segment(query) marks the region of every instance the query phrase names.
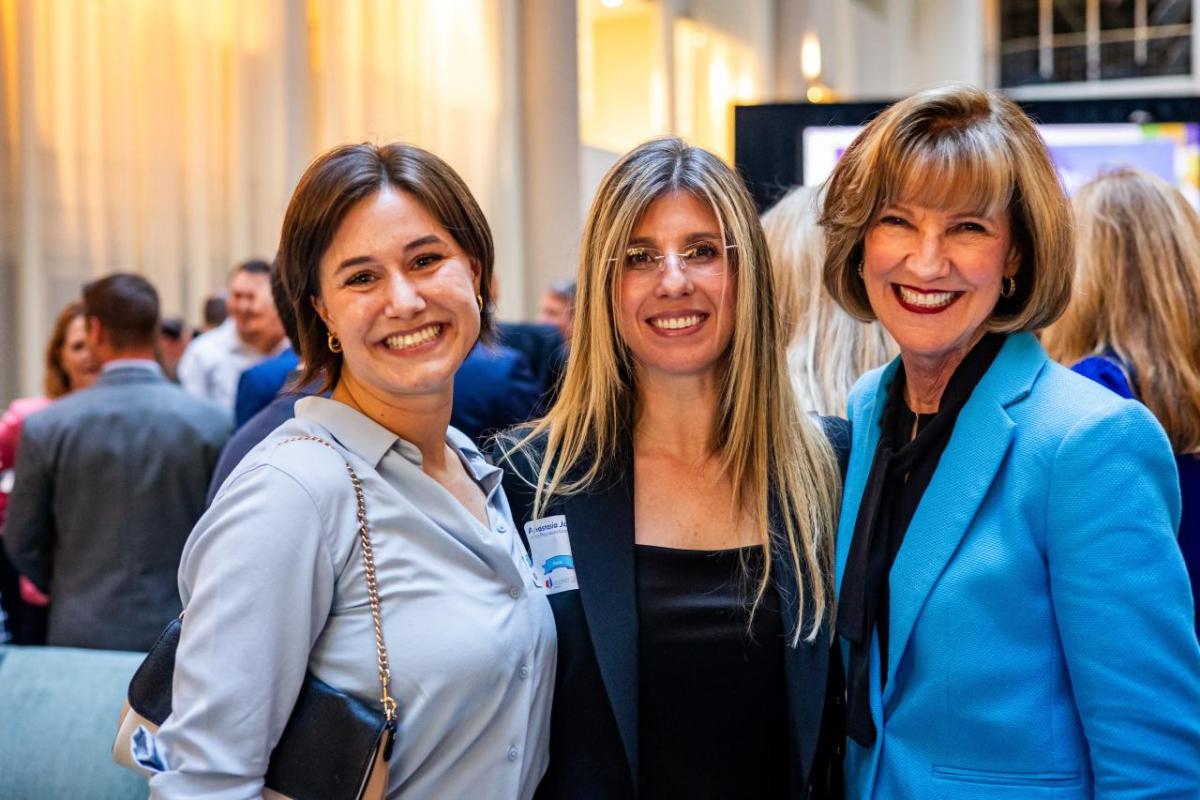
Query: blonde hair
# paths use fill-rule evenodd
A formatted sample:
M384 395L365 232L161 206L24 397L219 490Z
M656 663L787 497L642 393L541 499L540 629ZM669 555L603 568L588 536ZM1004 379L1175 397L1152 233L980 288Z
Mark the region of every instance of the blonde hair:
M1200 275L1200 218L1180 192L1159 178L1133 169L1122 169L1096 178L1080 189L1073 201L1077 223L1076 265L1078 282L1074 298L1062 318L1045 332L1043 341L1051 356L1068 365L1111 348L1131 369L1136 377L1135 391L1164 427L1177 453L1200 453Z
M852 317L838 307L823 286L825 239L817 221L821 192L812 187L796 187L761 217L770 252L779 306L788 347L787 356L794 389L802 408L824 415L844 415L851 387L863 373L888 361L899 352L890 335L876 322L865 323Z
M876 319L858 273L866 233L886 204L901 203L984 214L1006 209L1010 217L1013 242L1019 256L1015 296L1000 300L985 328L1000 332L1035 330L1053 322L1064 310L1070 298L1073 264L1069 206L1044 144L1033 123L1010 99L972 86L954 84L923 90L889 107L867 125L847 149L831 174L820 222L828 237L824 274L825 285L836 301L852 315L863 320Z
M545 446L537 472L533 514L542 515L552 498L582 491L598 478L630 435L639 405L633 358L617 327L617 303L625 251L636 223L654 199L676 192L687 192L711 206L731 249L730 266L737 282L734 332L720 372L718 409L708 441L735 493L734 504L751 512L758 526L765 564L757 590L755 608L770 585L772 543L788 553L799 586L808 581L813 608L805 609L805 592L797 591L798 623L789 636L813 640L833 607L832 561L840 483L834 452L823 433L797 409L785 365L782 329L764 235L751 198L738 176L714 155L673 137L646 142L622 157L603 178L589 213L582 242L576 301L576 331L560 395L546 417L533 424L505 457L526 449L533 440L544 438ZM772 523L776 509L782 530Z

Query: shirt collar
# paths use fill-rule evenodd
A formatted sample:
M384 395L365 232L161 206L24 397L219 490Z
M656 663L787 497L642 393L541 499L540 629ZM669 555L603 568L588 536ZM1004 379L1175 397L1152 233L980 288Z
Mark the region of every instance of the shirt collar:
M296 417L314 422L325 428L342 445L376 468L388 452L394 448L401 456L418 467L422 465L422 457L416 445L404 439L342 402L318 396L310 396L299 399L294 407ZM459 453L477 481L489 492L500 480L502 470L487 463L470 438L453 428L448 428L446 442Z
M101 366L101 374L106 374L114 370L131 368L153 372L162 375L162 369L158 362L151 359L133 358L112 359Z
M475 478L489 495L501 481L503 473L501 469L489 463L479 450L475 443L465 434L453 427L449 427L447 432L446 441L453 448L458 451Z

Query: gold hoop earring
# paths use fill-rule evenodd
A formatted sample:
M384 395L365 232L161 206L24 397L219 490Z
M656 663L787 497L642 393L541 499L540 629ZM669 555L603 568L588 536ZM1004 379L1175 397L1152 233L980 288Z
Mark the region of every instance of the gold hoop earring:
M327 337L327 345L329 350L334 353L340 353L342 350L342 346L338 337L331 332L328 332Z
M479 310L481 313L484 309L484 300L481 293L476 295Z
M1007 299L1012 298L1015 294L1017 286L1014 276L1003 276L1002 281L1002 289L1001 296Z

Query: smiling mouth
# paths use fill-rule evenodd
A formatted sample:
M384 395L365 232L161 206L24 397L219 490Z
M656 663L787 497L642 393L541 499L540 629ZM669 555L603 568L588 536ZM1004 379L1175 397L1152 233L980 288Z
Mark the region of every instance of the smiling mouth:
M387 337L384 341L385 346L391 350L406 350L415 348L428 343L440 336L446 325L439 323L432 323L415 331L402 334L397 334Z
M893 284L893 289L900 304L904 308L915 313L931 314L941 312L953 304L964 293L956 291L927 291L897 284Z
M690 313L685 315L653 317L647 320L648 324L657 331L665 333L688 332L700 326L707 318L709 314L699 313Z

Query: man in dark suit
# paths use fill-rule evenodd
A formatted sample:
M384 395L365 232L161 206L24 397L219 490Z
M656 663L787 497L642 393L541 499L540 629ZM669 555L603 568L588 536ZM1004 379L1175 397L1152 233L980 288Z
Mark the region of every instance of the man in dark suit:
M557 328L551 325L536 323L508 323L502 322L497 325L499 343L524 355L533 372L540 398L531 416L536 417L543 416L556 399L565 369L567 354L567 345Z
M299 365L299 357L295 350L290 347L280 353L244 371L239 379L235 403L235 427L240 428L275 399Z
M278 375L273 374L278 367L274 358L244 372L238 386L237 407L237 429L224 447L208 487L205 508L211 504L221 486L243 458L280 424L294 417L294 406L299 399L322 392L321 382L318 378L304 385L299 384L303 374L303 363L290 347L286 352L293 354L294 362L289 371ZM295 314L284 291L276 264L272 269L271 282L272 299L281 324L289 342L298 343L302 340L297 329ZM246 417L242 416L249 407L251 393L264 395L272 383L274 387L265 402Z
M90 390L73 394L25 420L17 462L15 485L9 501L3 541L15 566L51 597L48 636L50 645L130 650L148 650L166 623L181 610L175 575L184 543L204 508L205 488L231 427L224 412L167 380L153 356L160 318L157 292L143 277L119 273L88 284L82 293L90 347L103 371Z
M467 435L482 447L489 435L533 418L538 408L543 389L537 381L526 357L515 349L498 344L492 345L477 342L455 375L451 419L450 424Z
M295 416L294 406L299 399L319 393L327 397L329 392L322 392L319 379L303 386L298 384L303 372L299 367L286 376L283 389L263 408L236 430L223 449L211 478L206 495L205 508L211 504L221 486L245 456L261 442L277 427Z

